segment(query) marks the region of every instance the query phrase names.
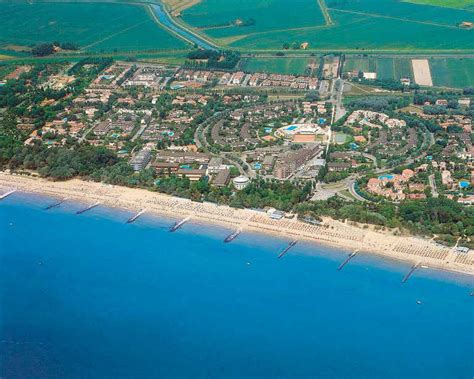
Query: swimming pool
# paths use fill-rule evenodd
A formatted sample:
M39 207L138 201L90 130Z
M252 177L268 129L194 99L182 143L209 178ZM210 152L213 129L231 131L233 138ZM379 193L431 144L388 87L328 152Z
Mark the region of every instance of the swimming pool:
M299 127L295 125L290 125L292 126L289 126L285 129L288 131L293 131Z
M379 176L379 180L385 180L383 179L392 180L394 177L394 175L390 174L387 174Z
M353 143L350 143L350 148L353 150L355 150L359 148L359 145L355 143L351 142Z
M468 188L470 185L471 184L467 181L463 181L465 180L459 182L459 186L461 189Z
M102 74L101 79L110 80L114 78L116 76L114 75L103 75Z
M175 90L181 89L185 87L186 86L179 84L175 84L177 85L172 85L171 84L170 89Z

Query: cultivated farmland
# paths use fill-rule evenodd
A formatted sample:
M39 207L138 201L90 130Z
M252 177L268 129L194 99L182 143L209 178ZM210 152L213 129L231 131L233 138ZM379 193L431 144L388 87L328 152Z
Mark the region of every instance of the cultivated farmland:
M23 46L28 46L43 42L50 42L57 41L78 43L82 49L89 51L129 51L175 49L183 49L188 47L183 41L161 28L151 17L143 6L123 4L87 3L43 3L23 4L0 3L0 47L12 44Z
M442 7L452 8L465 9L474 9L474 2L471 0L403 0L406 2L427 5Z
M263 72L270 73L293 74L297 75L310 74L316 74L320 63L319 57L304 58L292 57L269 57L267 58L247 58L243 59L240 68L248 72Z
M428 59L413 59L412 62L413 71L414 79L415 83L420 85L427 86L432 86L433 84L432 80L430 67Z
M457 87L461 88L465 87L474 86L474 59L445 58L430 59L430 64L434 86L451 87Z
M183 12L183 20L198 29L210 37L217 40L231 37L235 40L254 35L262 36L269 35L278 31L287 33L291 30L305 28L312 28L325 25L325 20L316 0L301 0L297 1L281 0L243 0L239 1L231 0L206 0L188 9ZM238 26L237 21L247 22L251 19L255 20L254 24Z
M183 11L183 20L200 32L220 43L236 48L257 50L280 49L286 44L309 42L309 49L332 50L400 50L407 51L428 50L432 51L451 50L474 50L474 29L463 29L458 26L460 22L472 20L474 13L465 9L443 8L393 0L326 0L327 12L331 17L332 25L325 20L317 1L301 0L296 2L291 0L245 0L237 2L233 0L203 0L202 2ZM237 19L246 20L251 18L255 19L255 24L250 26L236 26L231 23Z
M411 58L394 56L386 57L351 55L346 55L345 63L343 71L346 72L356 71L371 72L377 72L377 79L387 79L398 80L402 78L410 78L413 82L414 78ZM470 86L474 86L474 59L464 58L445 58L433 57L428 59L432 82L434 86L457 88L462 88Z
M413 73L410 59L396 56L386 57L381 57L355 56L347 55L346 58L344 68L344 72L356 71L371 72L376 72L378 79L398 80L402 78L408 78L413 79Z

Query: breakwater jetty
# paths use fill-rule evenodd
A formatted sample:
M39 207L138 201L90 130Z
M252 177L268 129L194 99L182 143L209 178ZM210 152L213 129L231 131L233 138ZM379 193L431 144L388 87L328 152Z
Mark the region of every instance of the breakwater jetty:
M420 266L420 264L418 263L412 266L410 270L404 277L401 282L402 284L407 282L412 275Z
M66 201L69 199L67 198L65 198L55 203L49 205L44 209L47 210L48 210L58 207Z
M355 252L350 253L346 259L340 265L337 270L340 271L349 263L349 261L357 255L359 251L357 250L353 251Z
M185 223L189 221L191 217L186 217L186 218L178 222L171 226L169 230L170 232L174 232L180 229Z
M282 258L290 249L296 245L298 241L296 240L294 240L289 243L289 244L278 256L278 258Z
M100 202L96 202L96 203L90 205L85 208L80 210L75 213L78 215L79 215L88 211L100 205L101 204Z
M146 209L143 209L141 210L133 216L127 220L127 223L130 224L134 222L142 215L146 212Z
M239 229L237 230L226 237L224 240L225 243L229 243L231 242L241 234L242 230L243 229Z
M2 200L6 198L11 195L17 191L16 189L12 190L11 190L1 195L0 196L0 200Z

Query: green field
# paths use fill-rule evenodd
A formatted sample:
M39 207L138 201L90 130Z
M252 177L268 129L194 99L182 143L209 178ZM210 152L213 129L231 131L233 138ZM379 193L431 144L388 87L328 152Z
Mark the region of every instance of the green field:
M343 72L357 71L372 72L377 72L377 79L387 79L398 80L402 78L409 78L413 79L413 74L411 64L411 59L393 56L394 57L370 57L350 56L346 56L346 59Z
M187 47L183 41L161 28L151 17L143 6L123 4L87 3L40 3L26 4L0 3L0 46L15 45L30 46L38 43L58 41L63 42L75 42L84 50L97 52L153 50L176 49L183 49Z
M337 144L343 144L347 143L351 141L351 136L347 134L343 133L338 133L334 134L334 142Z
M328 25L325 21L317 1L301 0L296 2L291 0L245 0L241 1L227 0L204 0L183 12L183 20L200 32L220 44L245 50L279 50L285 44L309 42L309 49L332 50L402 50L406 51L427 50L433 51L448 50L474 50L474 30L461 29L457 25L463 21L473 21L474 13L467 9L444 8L394 0L326 0L327 10L334 24ZM255 25L243 27L231 26L218 26L236 19L243 19L255 18Z
M358 57L347 57L344 66L344 71L347 72L355 71L372 72L377 72L377 62L376 58Z
M434 86L452 87L465 88L465 87L474 86L474 59L454 59L456 58L446 59L437 58L430 60L430 65Z
M293 74L298 75L309 74L308 67L309 63L314 63L316 73L319 66L319 57L304 58L278 57L270 57L268 58L246 58L242 60L240 67L243 70L247 72L263 72L270 73Z
M300 0L296 1L284 0L205 0L183 12L183 20L207 35L217 40L222 39L236 39L249 35L294 29L320 26L324 25L324 18L316 0ZM238 19L244 21L253 18L256 24L249 26L227 26L231 23Z
M403 0L406 2L420 4L435 6L452 8L465 9L474 9L474 2L471 0Z
M343 71L348 72L352 71L377 72L377 79L387 79L398 80L405 77L413 79L413 75L411 63L411 59L402 57L388 57L354 56L346 55L345 65ZM429 60L432 78L434 86L457 88L462 88L470 86L474 86L474 59L463 58L440 58L434 57Z

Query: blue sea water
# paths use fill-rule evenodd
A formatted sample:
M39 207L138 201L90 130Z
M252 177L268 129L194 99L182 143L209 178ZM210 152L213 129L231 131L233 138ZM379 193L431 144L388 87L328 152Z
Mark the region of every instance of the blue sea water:
M466 379L474 376L474 297L469 296L473 283L470 277L419 269L405 285L399 283L410 266L359 254L340 273L336 269L347 253L316 245L300 243L281 259L275 258L289 240L245 232L229 245L222 242L230 230L193 223L187 224L176 233L168 233L168 227L174 220L144 216L133 224L125 224L132 213L100 207L81 215L74 214L82 205L70 203L49 211L43 209L52 199L16 194L0 202L0 378L183 378L429 378Z

